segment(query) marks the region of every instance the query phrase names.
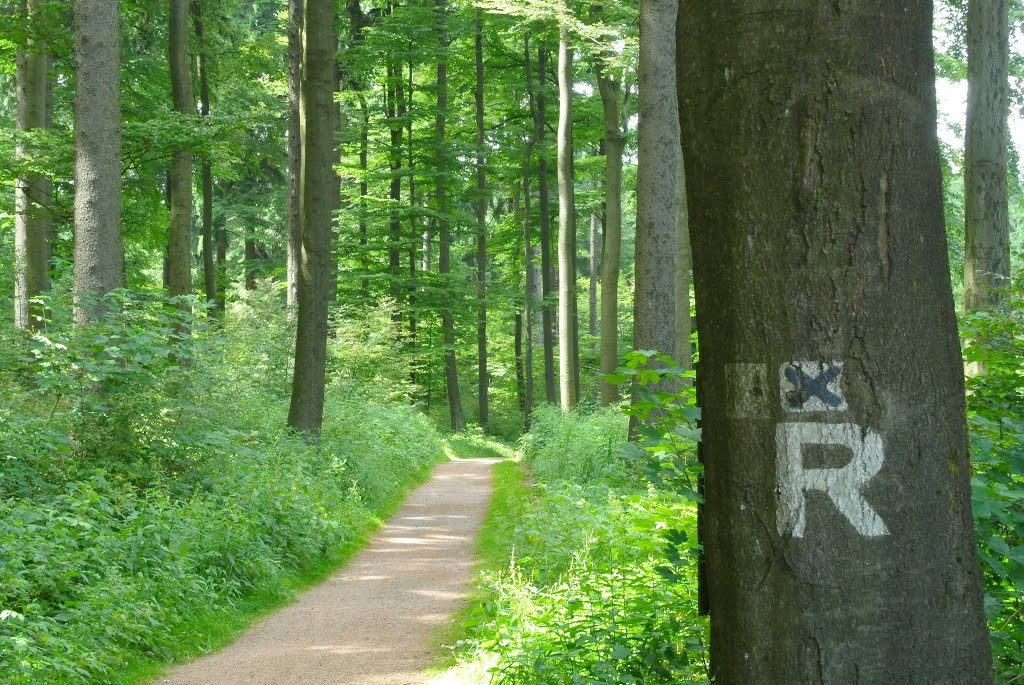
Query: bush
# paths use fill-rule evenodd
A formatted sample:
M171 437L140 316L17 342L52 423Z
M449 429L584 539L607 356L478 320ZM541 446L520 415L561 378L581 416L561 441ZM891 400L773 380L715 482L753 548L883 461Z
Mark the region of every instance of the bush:
M23 375L8 378L5 396L18 398L0 411L0 626L0 681L6 684L123 682L126 665L143 658L167 660L180 650L185 626L214 622L255 594L281 595L332 562L372 527L443 455L440 437L428 421L403 404L371 403L337 386L330 388L322 440L314 447L286 429L281 386L264 382L281 360L286 345L278 339L253 339L254 322L236 321L219 333L159 299L121 296L111 315L85 329L72 330L59 317L26 345ZM261 324L266 332L285 331L283 307Z

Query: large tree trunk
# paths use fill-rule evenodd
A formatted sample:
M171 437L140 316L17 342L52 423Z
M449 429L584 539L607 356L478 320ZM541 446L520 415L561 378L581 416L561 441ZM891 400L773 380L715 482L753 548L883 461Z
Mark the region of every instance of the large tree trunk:
M215 229L217 286L216 291L216 310L221 318L226 313L226 294L229 283L227 269L227 262L228 236L225 222L222 218ZM221 185L220 196L223 200L226 193L224 185Z
M621 213L622 157L625 140L620 125L620 84L613 79L609 78L599 70L597 78L604 114L605 156L605 213L601 267L600 367L602 375L614 373L618 365L618 280L621 250ZM618 385L600 380L600 400L602 405L608 405L619 399Z
M487 200L486 179L484 165L484 68L483 57L482 10L478 9L476 17L475 46L475 70L476 74L475 91L476 137L476 188L477 196L475 204L477 227L476 263L477 267L477 302L478 310L477 333L478 359L478 415L479 424L485 431L488 426L488 386L489 382L487 350L487 316L486 299L487 257L487 231L486 220Z
M558 255L559 263L559 361L560 403L563 410L567 411L575 406L578 400L577 370L578 366L576 338L576 286L575 251L576 235L573 164L572 106L572 57L567 26L560 29L559 54L558 58L559 114L557 134L559 217Z
M673 0L640 0L640 48L638 78L638 126L637 207L635 249L635 284L633 318L633 348L640 350L655 350L663 354L675 355L676 350L677 281L681 264L678 236L680 230L680 186L678 176L682 159L675 75L675 26L679 3Z
M546 402L553 403L558 401L554 364L554 339L555 317L552 301L557 291L552 256L550 194L546 142L546 111L547 51L544 47L539 47L537 61L538 78L535 99L531 108L533 112L535 148L538 152L537 164L541 267L541 290L543 298L541 309L545 396ZM535 97L531 88L531 98Z
M437 67L437 103L438 109L436 117L437 169L435 197L437 203L439 244L438 270L442 278L442 283L446 288L450 270L450 248L451 240L445 179L442 173L449 165L446 137L447 83L447 53L449 42L447 35L447 9L446 0L435 0L438 11L438 25L437 30L440 55ZM445 383L449 408L451 427L454 432L462 432L464 426L455 349L455 336L453 315L450 303L442 305L442 327L444 350Z
M964 169L965 233L964 310L968 313L991 306L1001 299L999 290L1007 285L1010 272L1010 257L1007 178L1009 21L1007 0L969 0L967 21L968 89Z
M192 177L192 159L189 152L181 148L172 151L172 161L169 175L170 207L170 216L168 232L168 283L169 293L172 297L190 294L192 290L191 261L191 233L193 200ZM169 27L169 61L174 111L184 115L191 115L196 112L188 47L189 38L188 11L188 0L170 0Z
M215 302L217 298L217 280L215 262L215 239L213 233L213 187L212 166L210 160L204 156L201 166L202 201L201 224L203 273L205 297L207 301ZM208 71L208 56L206 51L202 5L199 0L191 0L191 11L198 50L198 74L200 85L200 111L203 117L209 117L211 110Z
M301 202L301 132L300 99L302 72L302 62L303 0L288 0L288 49L287 54L288 68L288 184L287 228L286 285L286 302L292 317L298 302L298 283L300 276L302 234L300 210Z
M764 683L991 683L991 661L973 539L962 370L948 269L936 127L931 3L791 1L783 13L775 0L682 1L678 23L680 103L697 287L705 483L704 536L711 621L711 678L720 685Z
M365 274L369 271L368 248L368 227L367 210L368 182L367 177L369 149L369 110L365 95L359 94L360 120L360 148L359 157L360 173L359 196L359 231L360 253L360 265L364 275L361 280L360 291L363 303L369 302L370 292L369 278Z
M675 258L674 309L675 329L673 359L680 368L690 370L693 365L690 289L692 262L691 243L690 239L686 191L685 165L681 155L677 158L678 174L677 202L678 214ZM678 107L673 106L678 112Z
M325 390L329 303L331 299L331 231L336 183L334 168L334 92L337 82L335 12L333 0L305 0L304 15L305 22L301 86L302 166L301 208L302 242L300 275L298 289L297 331L293 385L288 425L308 435L318 435L322 424Z
M16 180L15 191L15 299L14 306L15 324L19 329L38 328L44 324L46 316L45 308L32 304L32 300L49 289L50 236L52 231L52 181L43 175L33 174ZM29 132L48 129L52 104L49 94L49 58L46 44L39 37L41 29L38 15L42 4L41 0L27 0L21 9L31 33L26 46L18 49L16 62L16 123L19 131ZM20 140L15 151L18 158L27 158L31 153Z
M75 322L85 324L103 311L93 299L123 285L123 257L121 235L121 155L119 61L120 56L118 4L115 0L74 0L75 99L74 114L75 151L74 264Z

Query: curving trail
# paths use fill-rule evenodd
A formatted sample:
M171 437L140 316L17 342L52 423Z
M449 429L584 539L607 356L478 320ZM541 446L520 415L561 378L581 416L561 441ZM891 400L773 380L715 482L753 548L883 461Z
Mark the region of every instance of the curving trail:
M180 666L156 681L157 685L412 685L428 682L422 671L432 662L431 636L462 606L471 582L474 537L486 510L491 490L490 469L495 459L466 459L438 464L431 479L412 493L394 517L378 531L371 542L328 580L300 595L296 602L262 619L223 650Z

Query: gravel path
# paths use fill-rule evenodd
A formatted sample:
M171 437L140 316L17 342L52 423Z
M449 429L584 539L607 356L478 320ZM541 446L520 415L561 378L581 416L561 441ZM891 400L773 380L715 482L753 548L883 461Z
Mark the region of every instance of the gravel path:
M427 683L422 671L432 661L431 638L463 604L471 580L473 543L491 492L490 469L495 459L470 459L438 464L431 480L414 491L396 515L378 531L372 541L330 579L302 594L296 602L264 618L223 650L177 668L156 683L160 685L410 685Z

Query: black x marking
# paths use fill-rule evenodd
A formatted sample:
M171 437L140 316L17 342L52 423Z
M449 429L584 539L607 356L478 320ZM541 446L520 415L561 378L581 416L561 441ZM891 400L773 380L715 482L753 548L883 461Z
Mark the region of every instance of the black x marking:
M828 385L841 375L842 368L838 366L828 365L819 376L810 375L792 364L785 369L785 376L794 385L794 390L787 393L786 398L787 405L793 409L799 409L811 399L817 397L828 407L834 409L839 407L844 403L840 397L828 389Z

